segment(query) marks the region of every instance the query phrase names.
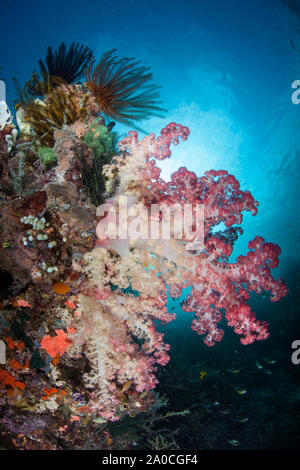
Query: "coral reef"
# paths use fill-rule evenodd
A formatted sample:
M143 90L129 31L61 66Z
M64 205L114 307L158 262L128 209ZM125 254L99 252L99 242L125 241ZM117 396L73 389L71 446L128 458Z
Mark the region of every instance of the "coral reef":
M257 237L249 244L249 253L233 262L227 261L240 230L243 210L256 214L257 204L249 192L241 190L236 179L225 171L210 171L200 178L183 167L175 172L169 182L163 180L155 161L170 157L170 146L188 138L188 127L173 123L165 127L158 138L151 133L139 141L135 131L121 140L117 151L111 124L105 125L102 110L118 120L142 118L152 109L153 88L132 102L142 112L125 113L104 109L97 90L81 85L60 84L38 101L31 98L23 102L23 116L31 131L24 125L10 145L6 138L15 128L12 120L1 127L0 260L1 277L6 278L0 298L0 335L5 345L6 361L0 368L0 425L4 447L32 449L87 448L110 448L109 424L153 409L158 398L154 390L158 383L157 374L159 367L168 364L170 348L157 328L157 323L165 324L175 319L175 314L167 310L168 297L178 298L186 286L192 289L183 305L183 310L194 313L193 330L205 336L205 343L210 346L222 339L223 332L217 325L223 315L245 345L268 337L267 324L256 319L247 302L250 292L271 291L271 301L277 301L288 292L283 281L272 278L271 269L277 266L280 248ZM152 205L160 205L167 209L175 204L181 209L185 204L205 206L204 246L189 248L199 234L174 233L167 239L142 236L147 229ZM99 70L115 71L123 78L118 86L125 101L130 96L124 82L128 66L132 73L131 86L144 84L148 77L135 63L119 60L113 65L111 53L107 53L95 77L100 80ZM129 224L135 228L135 234L123 237L105 236L116 227L119 234L125 227L120 213L126 201ZM166 437L149 433L149 445L156 449L171 446ZM213 231L222 221L226 224L226 230ZM115 226L112 214L118 215ZM127 440L123 447L131 448ZM162 230L160 218L157 225Z

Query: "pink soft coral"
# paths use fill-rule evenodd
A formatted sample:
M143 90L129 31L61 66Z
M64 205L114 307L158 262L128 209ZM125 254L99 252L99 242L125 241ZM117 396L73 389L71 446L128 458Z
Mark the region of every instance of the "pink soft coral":
M183 167L172 174L171 181L167 182L160 177L160 170L156 165L154 158L160 160L170 157L170 144L178 144L180 138L186 140L190 130L178 124L170 123L156 140L152 133L139 142L136 132L132 132L120 142L120 149L125 153L118 160L120 187L115 197L110 200L110 204L117 206L120 195L127 195L130 201L142 203L147 208L154 204L175 205L203 205L205 213L204 224L204 246L202 250L189 251L185 249L187 240L183 233L182 240L156 240L135 239L119 240L100 240L103 246L124 254L124 244L129 249L136 248L150 253L161 260L173 262L171 268L158 266L157 271L169 287L171 296L175 291L178 297L183 286L191 286L192 290L183 306L184 311L195 311L195 318L192 328L202 335L206 334L205 343L211 346L222 339L224 332L217 327L225 311L226 320L236 333L242 336L241 343L246 344L268 337L267 324L255 319L255 315L247 303L250 291L260 292L264 290L271 291L271 301L277 301L288 292L282 279L274 280L269 269L277 267L280 248L272 243L267 243L259 236L249 243L250 252L245 256L240 256L235 263L230 263L228 259L232 252L234 242L241 230L238 226L243 222L242 211L249 211L255 216L258 204L249 191L242 191L237 180L224 170L207 172L201 177ZM214 235L213 229L223 221L226 229ZM177 275L180 281L173 282Z
M118 175L118 188L114 195L98 208L99 223L97 227L98 242L96 248L84 257L87 279L82 286L79 298L79 316L75 322L74 344L65 354L80 354L80 345L85 348L91 368L83 377L86 388L91 391L94 411L110 419L116 419L116 410L122 410L122 391L129 386L133 398L137 392L141 397L156 386L156 364L165 365L169 359L169 346L163 343L163 335L156 331L156 320L167 323L176 317L167 310L168 295L179 298L184 287L191 287L190 293L183 304L182 310L196 314L191 328L201 335L205 335L205 343L210 347L222 339L224 331L217 326L223 316L245 344L268 337L267 323L257 320L248 303L250 290L260 293L264 290L271 291L271 301L277 301L288 292L282 279L274 280L269 270L277 266L280 248L257 237L249 245L250 252L245 256L241 256L234 262L229 262L235 240L241 232L242 212L249 211L255 216L258 204L249 192L240 190L238 181L224 170L206 172L202 178L182 167L172 175L171 181L167 182L162 179L155 161L170 157L170 145L186 139L189 133L187 128L171 122L156 140L153 133L138 141L137 132L132 132L120 142L121 156L116 157L114 164L106 166L105 173L108 180ZM131 236L118 238L114 232L123 233L126 225L120 215L125 198L130 222L136 223L135 209L142 209L142 233L150 219L150 209L153 204L182 207L186 204L204 206L204 217L202 229L203 244L191 250L189 244L193 239L183 231L181 239L172 236L168 239ZM226 228L221 232L213 233L213 229L222 222ZM112 228L103 229L103 222L112 222ZM112 208L117 216L117 227L113 224L115 217L111 213ZM196 229L193 236L195 240L199 234ZM137 403L143 407L142 398Z

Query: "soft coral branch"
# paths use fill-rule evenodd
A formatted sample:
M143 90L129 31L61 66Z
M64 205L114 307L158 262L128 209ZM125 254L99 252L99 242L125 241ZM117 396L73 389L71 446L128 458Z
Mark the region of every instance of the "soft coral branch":
M266 322L257 320L248 303L251 290L260 293L264 290L271 291L271 300L276 301L288 293L283 280L272 278L271 270L277 266L280 248L257 236L249 245L249 254L238 257L235 263L229 262L235 240L241 232L242 212L249 211L255 216L258 204L249 191L241 191L238 181L224 170L207 172L201 177L183 167L173 173L169 182L163 180L155 161L170 158L170 145L186 139L189 133L188 128L171 122L156 139L153 133L138 141L138 133L132 132L119 143L121 155L115 158L115 163L106 167L105 171L108 179L118 172L118 190L106 202L106 206L100 206L98 214L102 222L105 211L114 208L118 214L120 196L127 197L128 205L138 204L148 209L153 204L163 204L167 207L176 204L182 207L187 203L193 205L204 204L204 246L191 252L187 249L185 232L181 238L157 239L130 237L123 239L104 237L102 227L97 227L98 244L90 254L85 256L87 279L81 290L80 303L81 317L74 342L92 344L96 347L94 367L86 379L90 386L100 386L102 405L98 407L101 414L109 412L113 415L119 400L118 390L129 382L132 391L140 393L151 390L158 383L155 376L156 364L165 365L169 359L169 346L163 343L163 335L156 331L156 320L167 323L176 317L167 310L167 295L179 298L184 287L191 287L190 293L183 303L182 310L195 313L191 328L201 335L205 335L205 343L210 347L223 338L224 331L217 326L223 317L240 337L242 344L249 344L256 340L266 339L269 335ZM213 229L223 221L226 230L217 232Z

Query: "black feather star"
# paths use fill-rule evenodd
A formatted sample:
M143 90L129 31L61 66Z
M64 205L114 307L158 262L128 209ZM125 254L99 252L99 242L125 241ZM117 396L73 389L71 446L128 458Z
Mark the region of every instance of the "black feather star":
M81 45L78 43L72 43L68 50L64 42L62 42L58 49L53 52L51 47L48 47L45 63L40 59L39 62L41 73L45 81L49 75L59 77L69 84L70 84L81 78L85 70L93 57L93 53L89 47Z

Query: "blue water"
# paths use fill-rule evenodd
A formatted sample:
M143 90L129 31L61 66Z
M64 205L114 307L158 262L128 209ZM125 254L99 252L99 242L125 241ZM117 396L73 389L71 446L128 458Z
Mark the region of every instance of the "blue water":
M257 217L246 214L243 227L245 232L236 245L235 255L246 251L248 241L258 234L282 246L280 274L284 274L299 257L299 173L299 138L300 106L291 103L292 82L300 77L300 31L299 26L300 10L299 1L253 0L249 2L214 0L130 1L53 1L49 2L17 1L12 5L2 2L0 6L1 21L0 40L1 73L6 82L8 101L11 105L15 94L11 76L16 76L21 83L30 78L39 58L44 58L48 45L56 47L64 40L68 45L75 41L86 44L94 50L97 59L106 50L117 48L120 55L139 58L143 65L150 66L157 84L161 85L161 99L168 112L165 119L155 118L143 123L146 130L157 132L170 121L180 122L192 130L188 141L175 148L171 159L162 163L163 174L166 178L179 166L187 166L198 174L210 169L226 169L239 179L243 189L249 189L261 204ZM128 128L118 125L118 132L128 132Z

